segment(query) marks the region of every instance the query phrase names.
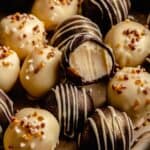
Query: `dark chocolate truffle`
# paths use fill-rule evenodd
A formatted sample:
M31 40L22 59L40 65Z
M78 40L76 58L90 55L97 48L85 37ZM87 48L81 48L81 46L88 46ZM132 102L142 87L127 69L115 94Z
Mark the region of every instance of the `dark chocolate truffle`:
M96 0L84 0L82 4L82 14L87 17L89 18L98 24L100 28L104 35L105 34L106 34L109 29L110 29L112 25L119 23L121 21L122 21L127 18L129 9L131 4L130 5L130 0Z
M75 86L68 84L61 84L59 85L58 85L49 92L47 94L43 99L43 101L41 101L41 107L46 109L52 113L58 120L61 128L61 132L63 137L74 138L82 129L85 121L89 115L93 112L94 106L92 102L91 97L86 93L85 89L79 89Z
M133 136L133 128L132 123L128 116L127 117L126 113L115 110L113 107L109 106L106 108L100 109L96 109L95 113L90 117L88 119L81 134L80 133L78 141L79 149L82 150L86 149L101 150L130 150L132 140Z
M50 42L51 44L52 45L59 48L59 49L63 51L63 47L70 41L75 37L73 36L79 35L86 34L95 36L101 39L102 37L100 30L99 30L97 25L93 22L91 21L87 18L80 15L75 15L61 23L57 28Z
M13 102L12 101L3 91L3 90L0 89L0 126L1 124L2 128L6 128L7 126L10 122L12 118L12 117L14 114Z
M64 50L64 54L62 58L62 67L64 70L67 80L77 85L83 85L96 82L97 81L105 77L109 77L112 73L114 69L114 57L111 48L110 48L102 43L102 41L95 37L94 36L85 34L86 35L77 35L66 45Z

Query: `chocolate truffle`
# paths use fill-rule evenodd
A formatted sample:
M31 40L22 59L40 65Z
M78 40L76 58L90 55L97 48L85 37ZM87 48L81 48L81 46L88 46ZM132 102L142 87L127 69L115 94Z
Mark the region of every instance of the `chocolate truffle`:
M13 102L5 93L4 91L0 89L0 126L3 128L1 129L5 129L11 121L13 114L14 116L14 111Z
M62 52L63 51L66 44L74 38L74 36L79 35L86 34L91 35L95 37L95 36L101 39L102 39L102 35L96 24L87 18L80 15L75 15L64 21L57 27L55 32L50 41L50 44L54 46L59 48Z
M87 17L89 18L99 25L99 27L104 35L105 34L106 34L109 29L115 24L120 23L118 22L122 21L127 18L129 9L131 4L130 5L130 0L98 0L100 1L94 0L84 0L82 4L82 14Z
M46 92L56 84L58 77L58 73L61 57L61 52L56 48L49 46L42 47L44 48L34 50L25 60L21 69L20 74L20 79L21 83L24 88L28 93L28 94L34 98L37 98L41 96L46 93Z
M45 110L34 108L26 108L22 109L17 113L12 122L11 122L4 135L4 146L5 150L43 150L41 149L48 150L54 150L59 140L59 134L60 130L59 125L56 119L52 114Z
M20 62L19 58L16 53L16 52L5 46L0 46L0 88L4 90L6 92L10 91L11 89L14 85L18 77L20 69Z
M116 61L121 67L130 66L134 67L135 66L142 64L142 63L147 55L150 54L150 32L146 27L139 23L128 20L126 20L112 27L105 37L105 43L109 45L113 50L116 60Z
M143 69L142 69L138 67L124 67L124 68L117 72L114 77L110 80L108 87L108 98L109 104L123 111L127 112L127 113L132 119L132 120L136 122L139 118L144 116L145 115L150 112L150 74Z
M80 89L77 88L77 87L70 84L60 84L58 85L50 91L47 94L43 99L41 102L41 107L46 109L52 113L58 119L61 129L61 135L69 138L75 138L80 131L82 130L84 123L88 116L92 113L94 108L91 98L88 94L84 88Z
M40 47L45 43L45 33L44 24L36 17L34 15L22 13L23 14L17 13L10 15L3 18L0 22L0 43L3 45L9 46L12 49L17 52L18 55L20 59L24 59L29 53L35 49L35 48Z
M101 108L103 109L98 108L92 116L88 118L84 126L84 128L80 135L79 136L78 142L79 148L81 150L87 149L102 150L130 150L133 136L133 128L131 120L129 118L126 113L122 112L119 111L110 106L106 107L108 108Z
M35 15L44 22L45 26L47 30L51 30L55 29L57 25L58 25L66 19L72 16L73 15L77 14L78 10L78 0L64 0L66 1L58 0L50 0L52 1L46 0L35 0L35 1L32 8L32 13Z
M86 35L77 35L69 42L68 43L65 48L64 53L62 60L62 68L64 69L65 75L69 82L71 82L77 85L83 85L96 82L97 81L105 77L109 77L112 72L113 72L114 68L114 59L113 54L111 48L110 48L102 43L102 41L95 37L94 36L85 34Z

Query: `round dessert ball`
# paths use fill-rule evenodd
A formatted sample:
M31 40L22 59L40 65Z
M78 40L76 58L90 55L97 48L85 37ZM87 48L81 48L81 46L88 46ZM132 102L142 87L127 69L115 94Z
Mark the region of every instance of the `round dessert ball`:
M76 35L80 35L85 34L91 35L100 39L102 39L102 35L100 30L99 30L97 25L89 19L83 16L79 15L73 15L73 16L67 19L60 24L56 29L56 30L53 35L50 41L50 44L54 46L54 47L58 47L61 51L63 51L65 46L66 46L68 42L72 40Z
M44 94L51 88L55 85L58 79L59 73L58 75L61 58L61 52L56 48L49 46L45 46L45 47L38 49L34 50L25 60L21 69L20 74L20 79L21 83L24 88L32 98L37 98L43 95Z
M59 140L59 134L60 128L59 130L59 125L56 119L52 114L45 110L34 108L23 108L25 109L21 109L15 116L12 122L11 122L4 135L4 146L5 150L11 150L9 149L16 150L43 150L41 149L48 150L54 150Z
M100 109L101 108L96 109L95 113L90 117L87 120L84 126L84 127L83 131L79 135L78 142L79 150L87 150L91 149L96 150L130 150L133 137L133 127L132 123L130 119L127 115L126 113L122 112L119 111L110 106L108 106L108 107Z
M18 77L20 69L20 61L18 55L17 56L16 52L5 46L0 46L0 88L4 90L6 92L10 91L13 86L15 83Z
M68 81L73 83L77 85L83 85L91 83L94 83L105 77L109 77L112 73L114 69L114 57L111 48L104 44L103 43L100 39L94 36L86 34L80 34L75 36L72 40L68 42L64 49L64 54L62 58L62 68Z
M32 13L35 15L43 21L47 30L54 30L58 24L59 24L65 20L66 19L70 17L75 14L77 14L78 10L78 0L68 0L64 1L58 0L50 0L52 1L46 0L35 0L35 1L32 8Z
M121 66L119 67L131 66L133 67L138 65L142 64L142 63L147 55L150 54L150 32L146 27L139 23L128 20L125 21L120 23L112 27L105 37L105 43L109 45L113 50L116 60L116 62Z
M110 28L115 24L119 23L119 22L124 20L128 17L128 13L131 5L130 0L98 0L100 1L94 0L84 0L82 3L82 14L87 17L89 18L97 24L98 24L99 27L104 35L105 35Z
M76 87L76 86L69 84L60 84L53 88L45 95L41 101L41 102L40 106L45 109L51 112L57 119L61 128L61 133L62 137L66 137L70 139L76 138L79 132L81 132L83 128L83 126L88 116L92 114L94 109L94 107L92 99L89 94L88 94L84 88L81 89Z
M144 116L145 114L150 112L150 74L143 69L142 69L138 67L124 67L124 68L117 72L114 77L110 80L108 87L108 98L109 104L123 111L127 112L127 113L132 119L132 120L136 122L139 118Z
M23 59L36 48L40 47L46 42L45 37L45 33L44 24L36 17L34 15L22 13L23 14L18 13L14 13L16 14L13 14L3 18L0 22L0 43L3 45L9 46L12 49L17 52L18 55L21 60Z

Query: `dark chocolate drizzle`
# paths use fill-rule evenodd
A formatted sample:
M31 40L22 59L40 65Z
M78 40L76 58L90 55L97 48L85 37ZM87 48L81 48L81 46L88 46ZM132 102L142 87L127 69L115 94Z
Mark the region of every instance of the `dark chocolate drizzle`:
M121 21L125 20L127 18L129 9L131 5L130 2L130 0L110 0L84 0L82 4L82 14L85 16L89 18L96 23L99 27L103 34L104 36L112 26L120 22Z

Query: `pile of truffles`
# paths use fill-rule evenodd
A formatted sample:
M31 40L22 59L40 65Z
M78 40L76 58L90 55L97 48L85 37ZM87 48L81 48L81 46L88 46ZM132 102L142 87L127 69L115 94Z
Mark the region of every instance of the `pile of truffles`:
M4 15L0 21L0 144L2 149L9 150L66 150L133 150L141 150L150 149L150 143L148 139L150 138L150 42L149 17L144 20L148 23L144 25L129 15L130 11L136 7L134 0L70 0L37 0L28 2L24 1L13 0L11 8L8 4L8 0L3 1L0 10ZM61 141L66 141L67 144L61 146ZM73 143L74 147L70 148L69 143ZM143 4L150 4L145 0L143 0ZM140 11L145 9L141 7Z

